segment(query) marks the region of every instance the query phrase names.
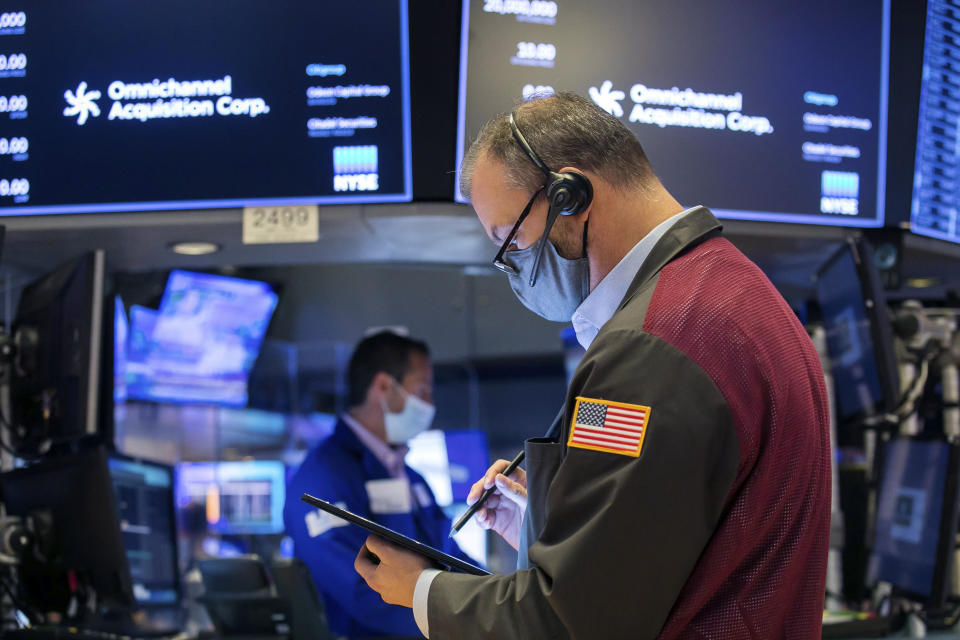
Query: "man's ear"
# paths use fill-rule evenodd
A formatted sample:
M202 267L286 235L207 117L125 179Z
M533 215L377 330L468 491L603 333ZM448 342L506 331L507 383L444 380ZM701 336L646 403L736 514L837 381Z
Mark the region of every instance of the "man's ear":
M367 402L373 402L379 405L381 401L385 400L388 396L390 390L393 385L393 381L390 375L380 370L373 378L367 392Z

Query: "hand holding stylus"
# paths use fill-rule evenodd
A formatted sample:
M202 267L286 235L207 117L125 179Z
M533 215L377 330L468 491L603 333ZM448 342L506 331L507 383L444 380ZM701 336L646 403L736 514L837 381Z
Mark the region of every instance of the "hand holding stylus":
M514 549L518 549L522 527L523 517L527 502L526 479L525 471L517 466L511 473L511 463L505 460L498 460L489 468L484 476L474 484L467 498L467 503L471 505L477 502L483 493L490 489L495 489L474 517L481 527L494 530L504 538ZM504 472L510 473L510 477L503 475Z

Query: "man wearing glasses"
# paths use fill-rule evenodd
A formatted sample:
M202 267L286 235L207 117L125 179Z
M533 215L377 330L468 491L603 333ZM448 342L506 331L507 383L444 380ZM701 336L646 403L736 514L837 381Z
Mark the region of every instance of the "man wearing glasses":
M488 235L501 247L494 264L507 273L513 290L529 309L551 320L570 321L587 352L570 383L557 439L526 442L526 468L504 478L505 461L498 461L474 487L470 498L495 485L497 491L475 517L519 549L518 571L486 578L434 571L424 559L371 537L357 556L355 568L387 602L412 607L420 629L431 638L819 638L829 533L830 475L828 408L818 356L795 315L760 270L720 235L720 224L705 207L683 208L657 179L638 141L619 121L578 95L563 93L522 104L513 114L496 117L482 129L464 160L460 181Z

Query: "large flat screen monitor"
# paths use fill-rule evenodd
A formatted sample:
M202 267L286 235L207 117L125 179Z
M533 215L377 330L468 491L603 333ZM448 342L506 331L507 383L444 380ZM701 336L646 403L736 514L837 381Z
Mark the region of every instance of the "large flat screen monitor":
M816 283L818 300L822 314L835 389L837 419L840 424L862 424L879 419L896 408L899 400L899 380L893 344L893 333L885 298L869 245L862 240L850 239L818 271Z
M108 462L115 494L123 543L131 573L134 597L141 606L176 606L179 602L179 580L174 503L174 485L172 468L164 464L112 455Z
M915 600L937 606L942 605L949 592L950 567L953 563L954 541L957 529L958 461L958 447L941 441L915 441L899 439L888 442L883 448L882 471L877 502L875 537L868 573L870 582L882 580L890 583Z
M663 2L604 0L577 3L548 0L464 0L457 163L483 122L529 96L565 90L587 96L630 128L642 143L658 176L682 204L709 206L719 217L867 227L883 225L890 0L835 3L829 0L775 2L752 0L735 4L686 0Z
M284 528L282 515L285 496L285 468L282 462L266 460L250 461L181 463L177 468L177 504L180 509L201 505L212 530L225 534L273 534L282 532Z
M187 403L207 403L237 406L246 405L248 380L278 299L277 295L267 283L216 275L175 270L171 271L158 312L137 305L131 308L127 361L127 393L131 399Z
M956 61L960 55L960 7L946 0L928 0L915 165L914 189L911 211L911 230L916 233L960 243L960 215L958 211L960 181L960 69Z
M157 3L119 1L43 3L23 0L4 6L0 15L0 159L0 215L122 211L326 203L410 201L411 191L407 0L388 0L367 4L294 0L277 4L253 0L169 1Z

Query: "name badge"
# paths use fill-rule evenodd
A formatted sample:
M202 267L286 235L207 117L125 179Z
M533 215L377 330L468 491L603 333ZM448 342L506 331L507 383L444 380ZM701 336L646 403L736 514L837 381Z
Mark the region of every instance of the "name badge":
M408 480L401 478L372 480L365 483L369 499L370 511L374 514L393 514L410 513L412 509L411 489Z
M350 523L331 514L317 509L308 512L305 517L305 521L309 537L314 538L319 536L334 528L346 526ZM343 509L347 508L346 504L341 501L334 505Z

